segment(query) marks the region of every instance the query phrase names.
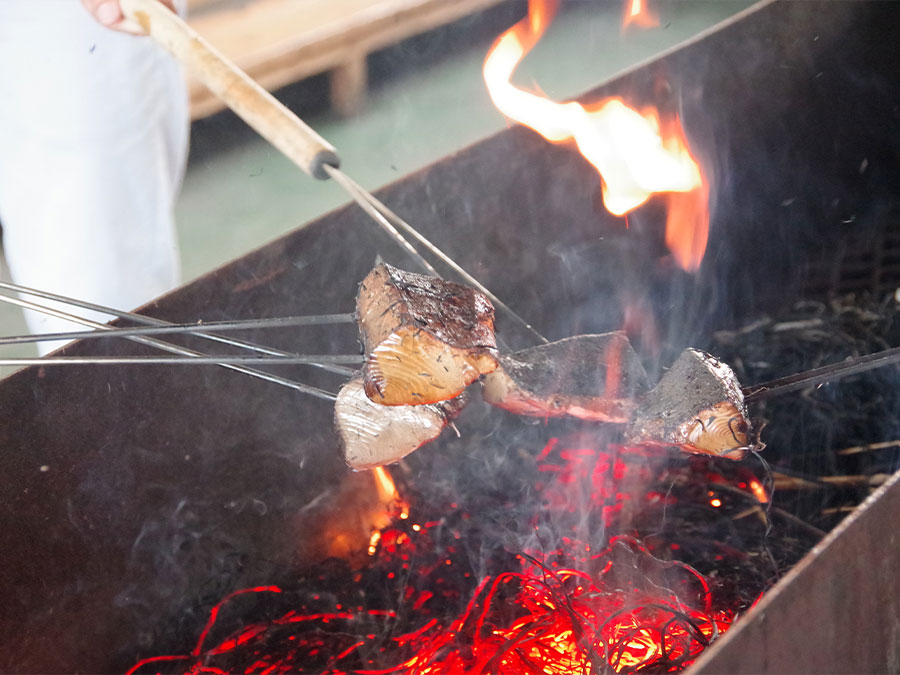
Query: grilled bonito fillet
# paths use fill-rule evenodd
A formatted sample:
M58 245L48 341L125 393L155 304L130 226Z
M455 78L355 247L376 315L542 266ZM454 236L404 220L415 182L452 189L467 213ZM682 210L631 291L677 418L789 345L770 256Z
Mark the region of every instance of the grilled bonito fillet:
M365 393L362 374L358 373L340 389L335 404L335 423L341 440L345 463L355 470L369 469L396 462L423 445L437 438L467 402L465 394L448 401L434 404L410 406L386 406L371 401Z
M633 443L672 446L689 453L715 455L737 460L743 459L749 449L749 437L750 425L740 384L730 367L712 355L696 349L686 349L641 404L626 432L627 441Z
M602 334L578 335L499 357L499 368L484 378L483 396L487 402L516 414L540 417L571 417L607 423L625 423L630 419L638 398L649 390L648 378L626 335L620 332Z
M497 365L493 306L484 295L468 287L436 278L402 271L382 263L374 268L361 283L357 299L357 317L366 355L364 370L364 388L371 401L384 405L418 405L452 399L481 375L493 371Z

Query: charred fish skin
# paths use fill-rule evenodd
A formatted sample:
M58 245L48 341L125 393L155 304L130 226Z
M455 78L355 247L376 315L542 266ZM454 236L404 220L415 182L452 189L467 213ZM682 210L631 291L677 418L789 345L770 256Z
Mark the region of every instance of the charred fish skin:
M353 376L339 391L334 410L335 426L339 435L345 463L353 470L365 470L397 462L420 447L437 438L468 402L467 395L458 396L450 401L433 404L409 406L386 406L372 401L365 393L362 372Z
M360 285L357 301L357 318L366 355L364 374L364 390L374 402L384 405L423 405L448 400L458 395L481 375L493 371L497 365L497 348L494 333L494 307L483 294L466 286L432 277L403 271L386 264L380 264L369 273Z
M573 336L499 357L498 369L483 379L483 397L491 404L517 414L540 417L573 417L590 421L610 423L625 423L629 421L639 398L649 391L649 380L625 332Z
M713 455L735 460L743 459L749 449L750 424L740 384L729 366L710 354L697 349L686 349L635 411L634 416L626 431L626 438L629 443L671 446L688 453Z

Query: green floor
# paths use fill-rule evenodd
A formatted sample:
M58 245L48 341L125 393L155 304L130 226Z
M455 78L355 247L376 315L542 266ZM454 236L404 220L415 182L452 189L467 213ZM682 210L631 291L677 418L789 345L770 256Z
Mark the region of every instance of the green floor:
M492 37L516 12L502 9L467 21L463 26L426 36L374 59L373 82L364 111L350 120L340 119L321 104L327 90L315 81L278 94L292 107L295 98L307 122L338 149L344 171L371 190L409 173L449 153L503 128L508 122L492 107L481 78L481 65ZM186 282L289 231L348 200L335 184L310 179L228 113L195 125L192 155L176 213ZM683 0L661 4L659 28L621 30L622 3L604 0L569 0L545 37L517 71L516 83L535 86L556 99L574 96L682 42L753 3L734 0ZM18 334L26 331L18 309L0 307L0 334ZM8 356L32 354L29 347L4 353ZM384 74L396 63L399 75Z

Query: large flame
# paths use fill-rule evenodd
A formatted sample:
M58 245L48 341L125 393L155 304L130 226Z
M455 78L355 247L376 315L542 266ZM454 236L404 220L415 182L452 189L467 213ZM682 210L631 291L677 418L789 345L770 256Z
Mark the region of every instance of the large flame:
M708 191L699 166L687 146L683 131L677 118L662 121L655 108L638 112L619 98L608 98L586 107L574 101L560 103L519 88L510 82L517 66L545 32L558 6L558 0L530 0L528 16L500 36L488 52L483 69L484 78L490 95L497 108L507 116L531 128L553 143L574 141L579 151L600 173L604 203L607 209L615 215L623 215L644 203L655 193L668 193L669 199L666 240L675 260L685 269L693 271L699 267L705 249L708 231Z

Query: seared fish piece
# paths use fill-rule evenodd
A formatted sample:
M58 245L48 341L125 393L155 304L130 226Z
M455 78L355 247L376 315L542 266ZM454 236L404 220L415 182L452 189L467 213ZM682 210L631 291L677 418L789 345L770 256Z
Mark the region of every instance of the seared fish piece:
M742 459L748 451L750 426L741 386L730 367L712 355L696 349L686 349L641 404L626 432L628 443L674 446L687 453L715 455L737 460Z
M384 405L422 405L452 399L481 375L493 371L497 365L493 306L483 294L466 286L432 277L401 271L384 263L374 268L361 283L357 299L357 317L366 355L364 370L364 388L371 401Z
M467 401L465 394L447 402L412 406L386 406L371 401L365 393L362 374L358 373L345 384L339 392L335 404L335 422L342 444L345 462L354 470L369 469L396 462L423 445L435 439L460 411Z
M636 405L636 399L649 390L648 378L626 335L621 332L603 334L578 335L499 357L499 368L484 378L483 399L494 405L517 414L541 417L558 417L569 416L594 421L612 423L627 423Z

